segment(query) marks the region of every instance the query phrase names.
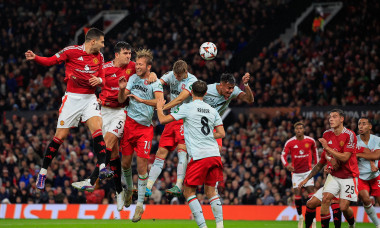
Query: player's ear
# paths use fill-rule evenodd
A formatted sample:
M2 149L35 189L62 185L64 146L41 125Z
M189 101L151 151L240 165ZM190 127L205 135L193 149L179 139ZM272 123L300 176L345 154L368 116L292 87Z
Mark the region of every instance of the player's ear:
M152 65L147 65L148 72L149 70L150 72Z

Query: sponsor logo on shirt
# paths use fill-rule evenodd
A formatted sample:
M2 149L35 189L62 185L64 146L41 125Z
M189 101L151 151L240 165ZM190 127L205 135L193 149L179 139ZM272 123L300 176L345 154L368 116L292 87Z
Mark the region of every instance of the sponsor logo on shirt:
M111 87L111 90L119 90L119 87Z
M298 152L302 155L304 152L305 151L301 150Z
M136 89L142 91L146 93L148 89L143 87L139 85L135 85L131 88L134 89Z
M85 64L84 70L76 69L75 70L80 72L83 73L95 73L96 71L91 70L90 66L86 65Z
M171 90L170 93L178 96L180 93L179 91L175 90Z

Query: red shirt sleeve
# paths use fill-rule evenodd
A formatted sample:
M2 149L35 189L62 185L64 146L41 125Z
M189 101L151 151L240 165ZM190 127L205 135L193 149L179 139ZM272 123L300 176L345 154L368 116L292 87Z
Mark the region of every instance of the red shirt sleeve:
M324 149L321 155L321 159L320 157L319 163L323 164L327 164L326 153Z
M53 56L49 57L43 57L36 55L35 59L34 61L39 64L45 66L50 66L62 63L63 62L68 58L68 54L69 50L66 50L66 48L57 53Z
M316 165L319 161L318 151L317 148L316 143L314 140L311 148L312 152L312 154L313 158Z
M281 155L281 160L284 166L285 167L289 166L288 165L287 157L290 151L289 141L288 143L287 141L284 147L284 149Z

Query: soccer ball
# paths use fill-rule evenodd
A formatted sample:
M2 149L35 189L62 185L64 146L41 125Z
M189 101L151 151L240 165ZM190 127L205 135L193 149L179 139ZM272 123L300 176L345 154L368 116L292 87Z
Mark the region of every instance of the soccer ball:
M200 47L199 52L201 57L205 60L211 60L215 58L217 54L217 48L215 44L211 42L204 42Z

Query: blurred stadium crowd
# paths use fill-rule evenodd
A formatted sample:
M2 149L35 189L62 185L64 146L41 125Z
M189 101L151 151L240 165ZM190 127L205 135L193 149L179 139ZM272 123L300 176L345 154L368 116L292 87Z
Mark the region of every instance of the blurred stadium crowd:
M92 16L104 9L127 9L135 13L136 21L126 33L121 33L116 37L108 37L104 54L107 61L112 59L112 45L119 40L127 40L134 48L145 47L154 50L155 58L153 68L159 76L171 69L171 63L180 58L186 60L197 77L210 83L218 81L219 75L227 70L232 56L246 46L255 31L270 23L275 14L286 10L286 1L198 1L164 1L156 5L156 1L110 1L103 4L92 1L86 4L82 1L36 1L42 4L26 1L21 5L17 1L0 4L1 25L0 54L0 168L0 201L7 199L12 203L115 203L115 194L112 190L112 181L103 181L93 194L78 192L70 187L71 182L84 179L90 174L96 161L93 154L91 136L83 125L73 131L60 148L59 153L48 172L45 192L36 192L35 179L46 145L53 138L57 117L57 111L66 87L64 83L64 69L62 65L48 68L25 62L23 53L29 49L48 57L66 46L76 31ZM335 24L311 36L299 35L292 40L288 48L281 43L272 43L234 74L238 80L246 71L252 74L250 85L255 94L254 107L352 105L380 105L379 44L378 36L380 25L376 16L380 6L378 1L347 1ZM226 128L227 135L223 142L222 156L225 167L225 179L218 188L225 204L287 205L293 204L290 173L281 165L280 154L285 141L293 135L292 124L302 119L306 125L306 134L316 139L329 127L325 119L315 117L307 120L299 116L285 115L278 112L273 120L264 114L238 115L237 122ZM163 173L153 190L149 203L184 203L184 199L168 196L164 191L175 183L177 158L173 152L166 161ZM216 61L206 62L199 57L198 50L200 43L213 40L217 45L220 53ZM35 111L48 111L28 118L17 114L5 119L5 111ZM156 122L154 145L151 152L152 163L163 127ZM372 115L375 133L380 134L380 115ZM346 126L355 131L357 119L347 119ZM316 182L316 189L323 185L324 177L319 175ZM207 199L199 188L200 203L207 203ZM133 180L137 184L137 174Z

